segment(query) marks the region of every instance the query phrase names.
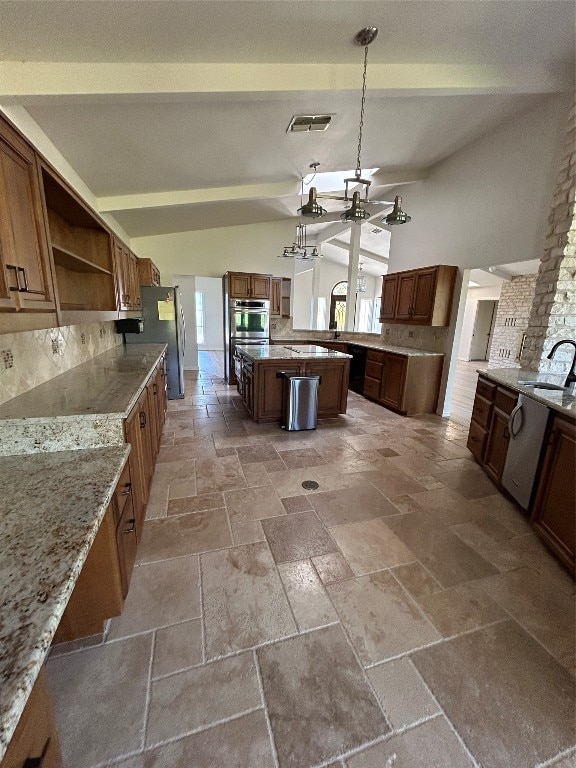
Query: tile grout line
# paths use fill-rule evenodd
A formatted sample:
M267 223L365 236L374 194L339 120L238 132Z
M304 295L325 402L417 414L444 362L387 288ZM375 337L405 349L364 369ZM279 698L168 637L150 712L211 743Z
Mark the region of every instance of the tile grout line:
M146 740L148 728L148 721L150 713L150 709L152 690L152 672L156 646L156 630L152 634L150 659L149 664L147 686L143 721L142 736L142 744L141 751L145 750Z
M565 750L557 754L553 757L543 762L537 764L534 768L554 768L552 767L565 757L576 756L576 749L573 745Z
M198 587L199 591L200 613L201 635L202 666L206 664L206 642L204 602L203 589L203 576L201 560L201 556L198 554Z
M482 768L481 764L476 759L455 726L450 719L434 693L422 676L419 670L409 656L408 661L438 706L449 727L453 732L461 745L473 764L474 768Z
M268 710L264 691L262 675L256 650L254 648L253 655L255 668L258 682L262 705L267 727L271 751L275 768L279 768L279 762L278 755L273 734L272 727Z

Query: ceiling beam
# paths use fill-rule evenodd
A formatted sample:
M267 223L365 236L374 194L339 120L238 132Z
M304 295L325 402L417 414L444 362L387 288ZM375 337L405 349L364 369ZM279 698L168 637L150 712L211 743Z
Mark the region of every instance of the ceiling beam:
M428 178L429 173L429 169L424 167L416 168L394 169L389 170L382 169L373 174L371 178L372 184L371 191L373 197L375 188L396 186L423 181Z
M12 98L21 100L26 97L96 96L122 94L157 96L167 94L309 92L312 84L315 92L347 90L358 91L358 64L307 63L136 63L0 61L0 98L7 103ZM570 86L565 75L555 75L536 65L504 69L491 64L374 64L370 65L369 91L387 95L420 95L516 93L549 93L563 91Z
M360 255L368 259L384 264L388 264L389 257L378 254L364 248L360 247L359 252ZM349 243L336 239L332 239L329 244L348 251L350 247Z
M300 188L300 181L285 182L183 190L175 190L162 192L102 197L97 198L98 212L117 211L177 206L213 202L266 199L297 195Z

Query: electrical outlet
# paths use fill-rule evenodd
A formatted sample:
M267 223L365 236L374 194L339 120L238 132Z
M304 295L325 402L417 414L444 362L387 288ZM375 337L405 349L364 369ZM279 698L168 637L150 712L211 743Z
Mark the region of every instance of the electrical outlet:
M104 328L102 327L100 327L99 332L100 338L103 338L104 336Z
M9 369L14 367L14 358L11 349L1 350L1 355L3 360L5 369Z
M412 330L408 332L408 336L409 338L413 338L414 336L414 330L413 332Z
M82 346L86 344L86 334L83 332L82 331L80 338Z

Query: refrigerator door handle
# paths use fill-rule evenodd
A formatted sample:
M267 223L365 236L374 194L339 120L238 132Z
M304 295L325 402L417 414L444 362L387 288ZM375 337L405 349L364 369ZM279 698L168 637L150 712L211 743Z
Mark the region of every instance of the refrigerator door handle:
M520 432L522 428L523 424L522 403L522 395L520 394L518 398L518 402L517 404L510 414L508 422L508 427L510 434L512 438L516 438ZM514 425L516 417L519 413L520 417L520 422L518 428L514 430Z
M183 344L182 351L183 355L184 355L186 347L186 326L184 312L182 307L180 305L180 310L181 322L183 334Z

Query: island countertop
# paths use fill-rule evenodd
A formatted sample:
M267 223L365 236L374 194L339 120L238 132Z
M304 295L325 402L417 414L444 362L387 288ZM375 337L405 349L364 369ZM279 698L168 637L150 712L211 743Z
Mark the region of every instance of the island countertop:
M48 652L51 642L129 455L130 445L122 445L94 450L71 451L0 457L0 579L0 761L4 755L38 674Z
M235 347L241 353L255 362L267 360L309 360L328 359L332 360L336 359L347 360L353 356L343 353L327 349L321 346L309 344L304 346L280 346L276 344L272 345L244 345L240 344Z
M478 370L479 375L506 386L533 399L546 405L550 408L576 419L576 396L567 390L551 390L523 385L518 382L534 381L543 382L563 386L567 375L545 374L525 369L511 368L496 368L492 369Z
M444 357L444 353L394 345L380 341L379 339L369 340L363 337L359 339L350 338L350 334L346 334L345 339L342 335L337 338L323 339L301 337L287 338L289 337L271 339L274 345L283 345L289 348L291 345L308 344L314 344L321 347L325 344L337 344L359 346L359 347L397 354L409 357Z

